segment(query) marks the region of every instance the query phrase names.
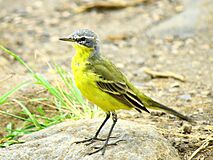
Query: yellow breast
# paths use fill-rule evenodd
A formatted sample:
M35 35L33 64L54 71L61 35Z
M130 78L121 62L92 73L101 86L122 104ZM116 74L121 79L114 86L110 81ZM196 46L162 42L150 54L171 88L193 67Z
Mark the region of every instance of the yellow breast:
M131 109L130 107L125 105L121 103L116 99L107 93L106 93L99 89L96 83L99 79L99 76L97 75L87 68L87 65L88 61L81 58L83 57L77 53L73 58L72 60L72 64L71 65L74 76L74 78L76 85L81 92L84 97L101 108L106 112L114 111L120 109Z

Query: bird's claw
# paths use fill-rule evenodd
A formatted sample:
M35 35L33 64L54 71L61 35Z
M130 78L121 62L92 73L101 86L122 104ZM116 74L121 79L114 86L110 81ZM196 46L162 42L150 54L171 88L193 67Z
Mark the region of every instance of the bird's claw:
M127 141L125 140L119 139L121 140L118 140L112 143L103 145L102 147L100 146L95 146L91 147L96 150L95 151L87 153L87 155L91 155L96 153L102 150L102 155L104 155L105 151L107 146L111 146L118 145L118 143L122 141Z
M125 140L119 139L121 140L118 140L112 143L107 144L107 146L113 146L118 145L118 143L122 141L127 141ZM102 147L98 146L94 146L91 148L96 149L100 149Z
M94 142L99 141L105 141L105 139L97 138L93 138L89 141L86 142L89 142L84 144L87 146L94 143Z
M83 143L85 143L86 146L91 144L97 141L104 141L107 139L103 138L105 139L101 138L93 137L94 138L90 138L80 141L73 142L76 144ZM112 138L118 138L114 136L115 137L109 137ZM87 144L87 142L88 142L88 143Z
M104 155L106 147L107 146L102 146L104 147L98 147L95 151L87 153L86 155L91 155L96 153L102 150L102 155Z

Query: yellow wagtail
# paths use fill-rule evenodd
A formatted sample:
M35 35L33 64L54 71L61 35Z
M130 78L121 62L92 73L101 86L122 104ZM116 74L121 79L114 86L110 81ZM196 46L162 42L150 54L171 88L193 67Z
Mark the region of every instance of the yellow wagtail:
M93 103L100 107L106 113L106 117L93 138L92 138L77 142L78 143L83 142L90 142L87 144L90 144L97 140L104 140L98 138L98 135L104 125L111 116L112 116L113 123L103 146L97 149L93 152L89 153L90 154L96 153L102 150L102 154L104 154L110 137L113 129L117 121L117 115L115 111L122 109L126 110L135 109L140 112L144 111L149 112L146 108L157 109L161 109L166 111L184 120L189 121L189 118L181 114L176 111L161 104L153 100L141 92L129 82L125 75L117 69L115 65L100 54L99 41L97 35L93 32L87 29L79 29L69 36L64 38L59 39L65 41L73 42L72 45L76 51L76 55L72 58L72 62L71 64L74 76L75 82L78 88L81 92L83 96Z

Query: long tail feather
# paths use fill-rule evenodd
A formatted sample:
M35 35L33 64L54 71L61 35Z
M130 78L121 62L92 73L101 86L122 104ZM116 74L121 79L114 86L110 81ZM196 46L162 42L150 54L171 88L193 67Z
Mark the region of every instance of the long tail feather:
M165 111L178 117L184 120L188 121L192 121L190 118L178 112L173 109L168 107L153 100L149 99L148 102L148 106L146 106L147 108L160 109Z

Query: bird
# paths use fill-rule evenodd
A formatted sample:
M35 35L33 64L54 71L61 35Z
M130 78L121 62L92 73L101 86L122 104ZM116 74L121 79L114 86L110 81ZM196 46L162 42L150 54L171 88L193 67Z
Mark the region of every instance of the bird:
M95 32L88 29L78 29L68 36L59 39L59 40L71 42L72 45L76 52L72 59L71 64L72 71L74 76L74 80L77 87L80 90L81 94L91 102L101 108L105 112L106 116L104 120L92 138L88 138L84 140L75 143L85 143L90 144L96 141L100 140L105 141L103 146L94 149L96 150L87 154L91 155L100 151L103 152L100 154L104 155L106 150L107 146L109 146L109 140L111 137L112 132L118 118L116 112L119 110L129 110L134 109L141 113L143 111L150 113L148 109L163 110L178 117L183 120L190 121L188 117L154 100L147 96L134 86L120 70L109 60L102 55L100 49L100 42L98 37ZM98 138L100 132L110 117L112 117L113 122L106 139L102 139Z

